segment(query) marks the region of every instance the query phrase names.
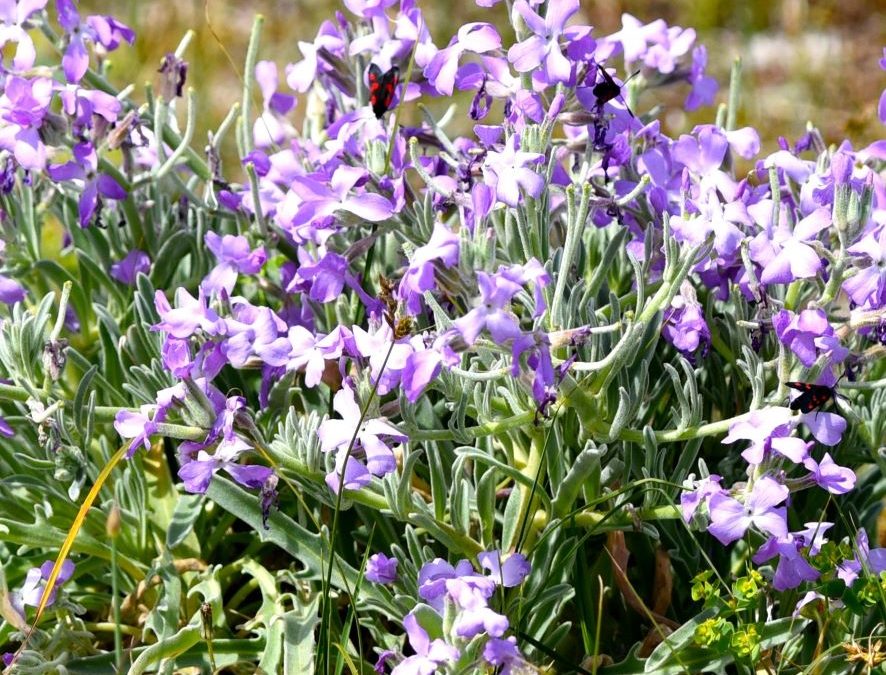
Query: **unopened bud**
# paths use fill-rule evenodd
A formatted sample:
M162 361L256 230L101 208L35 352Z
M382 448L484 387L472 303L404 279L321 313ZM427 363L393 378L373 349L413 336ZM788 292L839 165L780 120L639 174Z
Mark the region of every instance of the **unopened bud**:
M109 514L106 521L106 532L109 538L114 539L118 536L121 530L122 518L120 510L117 504L113 503Z

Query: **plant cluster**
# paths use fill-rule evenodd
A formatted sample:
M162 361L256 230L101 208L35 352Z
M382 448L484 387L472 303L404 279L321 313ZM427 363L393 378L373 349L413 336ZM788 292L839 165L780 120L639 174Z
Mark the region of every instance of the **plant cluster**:
M621 31L603 36L584 23L579 0L508 1L506 25L470 22L445 42L435 41L415 0L348 0L284 70L258 58L261 17L256 20L244 70L242 99L204 143L194 138L199 102L187 86L187 35L138 103L134 88L112 85L111 52L135 41L134 31L108 15L82 16L74 0L0 2L0 303L0 505L0 640L16 673L142 671L244 665L266 672L579 672L612 673L834 669L878 665L886 610L886 550L871 543L882 498L886 415L886 140L856 150L848 140L829 144L811 123L802 137L764 151L757 130L736 124L741 63L711 121L673 139L664 130L655 97L662 86L682 88L686 111L714 105L718 88L693 30L624 15ZM222 167L222 144L234 136L241 167ZM50 47L38 59L37 34ZM877 112L886 124L886 91Z

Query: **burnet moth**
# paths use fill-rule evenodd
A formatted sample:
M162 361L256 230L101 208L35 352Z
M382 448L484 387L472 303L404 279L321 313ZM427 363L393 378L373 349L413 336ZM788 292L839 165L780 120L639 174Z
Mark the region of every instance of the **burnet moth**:
M374 63L369 66L368 74L369 94L369 101L376 118L381 118L386 111L390 109L393 100L396 87L399 81L399 69L396 65L383 73L379 67Z
M836 386L830 386L805 382L796 381L784 383L789 387L802 393L792 400L789 405L790 410L799 410L803 413L808 413L821 408L829 401L836 398L838 394L836 390Z

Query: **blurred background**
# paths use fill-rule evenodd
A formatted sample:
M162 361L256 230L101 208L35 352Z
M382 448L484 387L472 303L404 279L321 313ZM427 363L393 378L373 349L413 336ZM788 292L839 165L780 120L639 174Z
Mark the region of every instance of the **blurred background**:
M761 133L764 151L773 151L779 135L793 141L803 134L807 120L815 121L828 143L851 137L859 148L886 135L876 115L877 100L886 83L886 73L877 65L886 44L886 0L745 0L737 3L714 0L585 0L575 22L593 25L595 37L618 31L623 11L632 14L645 23L660 17L672 25L696 28L699 42L708 46L709 72L721 85L718 102L725 100L731 61L740 54L745 65L739 123L754 125ZM313 40L320 22L344 6L317 0L102 0L82 0L82 13L109 13L134 27L138 36L134 48L122 48L112 55L114 67L111 78L116 83L156 81L159 61L166 52L174 50L186 29L193 28L197 34L185 56L189 63L188 84L197 89L201 108L197 148L224 116L232 102L239 99L243 60L254 14L266 16L259 58L277 61L282 77L284 64L301 60L298 40ZM419 0L437 47L443 47L461 24L467 21L490 20L502 25L505 13L504 3L493 9L478 8L472 0ZM715 108L702 109L688 119L679 107L688 92L688 85L680 85L664 99L663 121L671 134L689 130L691 124L714 121ZM641 111L659 102L649 94L639 102Z

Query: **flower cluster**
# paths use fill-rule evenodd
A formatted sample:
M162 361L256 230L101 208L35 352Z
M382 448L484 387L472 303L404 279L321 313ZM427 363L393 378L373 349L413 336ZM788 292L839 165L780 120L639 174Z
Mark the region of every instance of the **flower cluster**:
M402 620L413 655L404 657L389 649L381 653L375 668L378 673L384 673L392 660L395 664L390 672L394 675L437 672L450 667L454 672L462 665L482 663L503 668L503 673L526 664L514 637L504 637L510 625L507 617L489 607L497 588L512 588L520 585L530 572L530 565L524 556L518 553L504 556L498 551L488 551L478 554L479 567L486 573L478 572L468 560L463 559L454 566L439 558L426 563L419 571L417 592L420 602ZM396 582L397 560L379 553L370 557L365 578L377 583L391 584Z

